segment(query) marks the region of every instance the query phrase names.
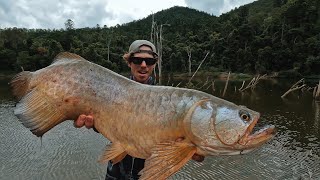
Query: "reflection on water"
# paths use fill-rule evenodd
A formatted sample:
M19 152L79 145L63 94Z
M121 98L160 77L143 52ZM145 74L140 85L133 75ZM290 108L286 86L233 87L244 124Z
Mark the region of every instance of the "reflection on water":
M244 105L261 113L261 118L258 127L267 124L273 124L279 129L275 138L261 148L251 153L240 156L231 156L209 157L202 163L191 161L180 171L170 179L269 179L320 179L320 104L312 100L311 94L306 93L302 94L297 92L289 96L285 101L279 97L291 86L291 82L280 80L261 81L255 89L240 93L234 90L241 87L242 82L230 81L225 99ZM106 171L105 165L100 164L96 161L101 154L107 141L99 134L85 128L75 129L70 121L65 122L54 128L44 135L41 147L41 140L33 135L30 131L22 126L13 114L14 104L7 85L7 80L0 80L0 140L0 179L103 179ZM224 81L216 81L214 93L210 87L206 91L220 97L224 87Z
M318 134L320 134L320 125L319 127L320 119L320 102L314 101L313 104L313 108L315 112L314 115L315 113L314 118L315 120L314 125L315 129L319 130L318 131Z
M11 94L9 90L8 81L9 83L9 78L1 78L0 76L0 103L5 101L9 101L13 99L12 98Z
M28 130L19 123L13 114L13 106L6 106L4 107L0 107L0 116L1 122L0 126L1 130L0 161L0 180L6 179L10 180L15 179L102 179L105 172L105 167L97 162L97 160L107 141L100 134L84 129L75 129L71 122L65 122L49 131L43 138L41 144L41 139L35 136Z

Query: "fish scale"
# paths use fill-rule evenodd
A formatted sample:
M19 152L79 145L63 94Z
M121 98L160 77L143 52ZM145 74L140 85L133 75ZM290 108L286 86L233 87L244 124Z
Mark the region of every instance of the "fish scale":
M141 84L126 78L103 67L88 61L78 55L66 52L58 54L50 66L44 68L34 72L25 71L14 77L10 84L18 101L15 112L20 121L36 135L41 136L55 126L66 120L75 120L81 114L91 114L94 118L94 127L105 137L112 142L106 149L101 158L102 163L108 161L118 162L127 154L137 158L146 159L146 166L141 172L141 179L166 179L181 168L195 155L201 156L232 155L250 152L264 144L274 136L274 127L270 126L255 134L251 133L259 118L259 113L203 92L191 89L163 86L153 86Z

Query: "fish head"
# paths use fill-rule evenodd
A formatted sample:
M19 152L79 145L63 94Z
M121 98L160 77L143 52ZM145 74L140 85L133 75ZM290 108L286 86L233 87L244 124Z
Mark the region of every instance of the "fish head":
M244 106L238 106L225 100L219 99L218 103L212 100L202 100L196 103L189 109L186 122L189 122L185 125L188 137L198 148L198 154L207 155L231 155L247 153L251 151L265 143L273 137L275 133L275 129L274 126L268 126L254 133L253 130L260 117L260 113L247 108Z

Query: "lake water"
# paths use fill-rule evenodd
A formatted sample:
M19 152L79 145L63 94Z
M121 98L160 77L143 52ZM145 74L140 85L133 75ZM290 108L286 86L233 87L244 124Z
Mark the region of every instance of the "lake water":
M229 82L228 89L224 98L237 104L244 105L261 113L261 118L258 125L274 124L278 130L277 135L269 142L257 150L246 155L232 156L208 157L201 163L190 161L185 167L172 177L172 179L247 179L251 180L260 179L320 179L320 103L315 102L312 98L312 94L308 92L290 94L286 100L279 97L295 82L288 80L273 80L262 80L253 91L249 90L242 93L234 90L241 86L242 82L236 81ZM57 126L44 135L42 139L35 137L28 129L24 128L13 114L14 103L7 84L9 79L1 78L0 83L0 170L0 179L78 179L104 179L106 169L105 165L99 164L97 161L108 141L99 134L85 128L75 129L71 121L65 122ZM220 98L223 90L224 81L217 81L215 83L215 91L207 85L201 89ZM307 84L314 86L316 82L311 81Z

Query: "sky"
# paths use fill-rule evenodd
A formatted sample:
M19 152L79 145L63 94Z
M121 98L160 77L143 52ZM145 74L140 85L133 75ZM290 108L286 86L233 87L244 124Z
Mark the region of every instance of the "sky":
M74 21L74 28L95 27L98 23L102 28L105 24L109 27L141 19L153 13L175 6L181 6L193 8L199 10L218 16L242 5L250 3L256 0L0 0L0 28L15 27L33 29L33 28L50 29L56 29L65 28L64 24L68 18Z

